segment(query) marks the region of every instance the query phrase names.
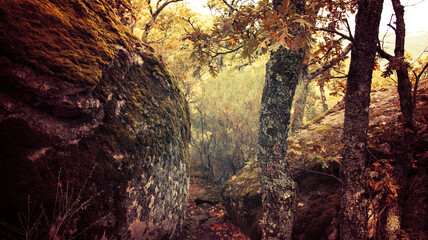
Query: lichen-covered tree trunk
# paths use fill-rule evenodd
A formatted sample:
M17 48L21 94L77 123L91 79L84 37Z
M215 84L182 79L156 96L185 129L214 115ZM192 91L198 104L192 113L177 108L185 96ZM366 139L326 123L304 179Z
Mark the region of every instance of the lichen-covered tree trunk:
M281 46L276 50L272 50L270 58L266 66L266 73L265 84L262 95L260 115L260 124L258 140L258 159L260 170L260 178L262 194L263 216L263 239L291 239L293 225L295 206L296 184L292 179L289 171L289 167L286 159L287 145L287 141L290 119L290 112L296 87L298 83L304 64L305 52L303 49L289 49ZM304 14L305 10L305 4L304 0L294 0L290 2L291 7L299 14ZM274 9L278 9L282 4L282 0L274 0L273 5Z
M369 111L371 84L379 28L379 24L382 11L383 0L358 0L358 12L356 16L356 26L354 42L351 56L351 60L347 83L347 89L345 97L345 114L343 140L343 159L341 167L341 178L344 183L340 204L340 235L342 240L353 239L367 239L367 204L364 198L365 186L364 175L366 158L367 132L369 125Z
M271 52L271 56L266 68L266 81L263 92L261 106L258 159L260 168L261 182L263 198L264 219L263 239L290 239L292 230L294 214L294 208L295 184L290 175L286 158L288 127L290 119L290 112L295 90L303 64L304 54L304 50L289 50L281 47L277 50Z

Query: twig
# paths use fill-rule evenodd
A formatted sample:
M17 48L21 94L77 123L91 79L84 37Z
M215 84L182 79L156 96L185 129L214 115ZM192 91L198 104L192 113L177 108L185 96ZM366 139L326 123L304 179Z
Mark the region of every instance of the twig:
M302 170L307 172L314 173L322 175L331 177L335 179L343 185L345 185L343 181L339 178L336 176L332 174L328 174L323 172L316 171L307 169L294 167L290 167L290 168L298 170Z
M419 81L421 77L424 72L428 67L428 62L427 62L424 67L418 75L417 76L414 70L413 72L414 76L415 74L416 80L413 93L413 109L416 109L417 96L417 92Z

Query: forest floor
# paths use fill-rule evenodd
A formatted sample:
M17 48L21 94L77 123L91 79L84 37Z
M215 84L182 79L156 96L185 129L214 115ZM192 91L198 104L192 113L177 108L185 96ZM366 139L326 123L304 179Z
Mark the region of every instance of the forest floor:
M205 184L199 180L192 179L189 191L189 197L186 221L185 230L185 235L180 240L227 240L231 239L236 240L250 240L250 238L246 237L241 231L239 227L235 226L230 220L225 207L220 203L214 205L208 203L196 204L194 200L195 194L202 189Z

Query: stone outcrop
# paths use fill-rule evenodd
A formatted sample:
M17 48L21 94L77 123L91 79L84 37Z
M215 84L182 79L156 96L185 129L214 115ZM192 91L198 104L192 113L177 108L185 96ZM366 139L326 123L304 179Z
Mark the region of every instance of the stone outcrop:
M297 198L298 207L296 213L296 218L293 230L293 239L334 239L335 233L335 219L338 209L338 202L339 198L338 193L339 183L330 177L309 173L301 170L294 172L293 177L299 187ZM252 239L261 239L261 222L263 215L261 189L260 185L258 168L254 162L244 167L240 172L225 183L222 193L224 205L233 222L240 227L245 234Z
M154 54L152 49L132 36L128 29L122 25L113 8L105 0L27 0L23 1L5 0L0 3L0 179L1 188L0 217L9 224L18 225L18 212L26 212L27 203L36 206L42 206L52 223L58 221L56 199L61 198L61 189L82 206L85 201L89 201L87 205L78 210L58 233L65 237L78 234L81 239L163 239L178 235L183 227L188 194L189 179L187 171L188 143L190 135L188 106L175 78L162 61ZM51 234L50 229L39 222L39 234ZM35 206L33 216L39 216L41 210ZM10 230L1 225L2 232Z
M259 170L254 161L242 169L225 183L222 191L223 203L225 206L227 211L233 222L241 228L242 232L252 239L261 239L262 234L261 221L263 217L262 200L261 189L259 177Z
M195 203L198 204L207 203L212 204L216 204L221 202L222 200L221 194L219 190L217 190L214 186L208 185L204 187L199 191L195 194L194 199Z

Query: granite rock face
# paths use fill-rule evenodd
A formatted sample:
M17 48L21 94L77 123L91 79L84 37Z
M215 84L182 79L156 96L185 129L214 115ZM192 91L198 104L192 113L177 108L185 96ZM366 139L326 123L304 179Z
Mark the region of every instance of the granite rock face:
M138 40L124 27L107 1L80 0L64 1L33 0L21 1L8 0L0 2L0 182L1 186L0 215L4 221L14 225L18 225L18 212L26 212L27 203L43 207L54 223L57 219L52 214L57 206L54 201L58 196L58 189L68 189L72 197L82 203L91 198L90 204L73 216L67 229L59 230L63 237L79 234L84 239L163 239L178 235L183 227L187 203L189 179L187 171L188 143L190 136L189 115L187 102L179 88L176 79L163 62L154 54L152 49ZM49 226L40 225L40 235L49 231ZM34 215L38 217L40 210L35 206Z

